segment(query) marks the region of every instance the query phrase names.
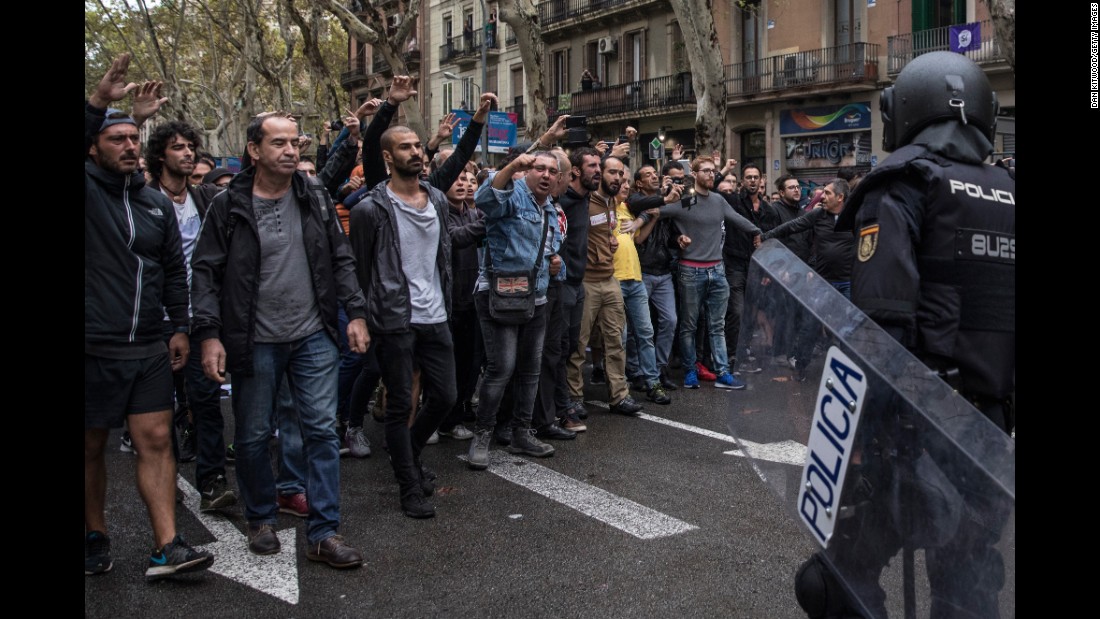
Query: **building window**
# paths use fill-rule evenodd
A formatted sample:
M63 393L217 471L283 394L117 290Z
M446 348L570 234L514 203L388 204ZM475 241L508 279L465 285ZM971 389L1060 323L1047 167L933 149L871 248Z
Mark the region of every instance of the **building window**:
M621 50L623 69L622 73L624 82L637 82L646 79L646 71L645 60L646 56L645 45L645 30L641 30L624 34L624 45L625 49Z
M449 113L450 113L453 108L453 83L449 82L445 82L443 85L442 108L442 113L444 116Z
M917 32L930 29L965 23L966 19L966 0L913 0L912 7L912 31Z
M753 163L759 166L763 172L767 170L766 137L765 131L761 129L754 129L745 131L741 133L741 155L739 160L742 164Z
M565 49L552 52L552 86L554 95L558 95L570 93L569 74L569 49Z

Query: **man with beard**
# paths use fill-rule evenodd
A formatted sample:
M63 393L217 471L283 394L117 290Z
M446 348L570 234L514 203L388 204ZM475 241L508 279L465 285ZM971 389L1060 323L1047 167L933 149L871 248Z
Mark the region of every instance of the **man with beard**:
M136 482L152 525L155 547L145 573L147 581L209 568L214 556L193 549L176 533L175 502L176 465L170 447L172 372L185 366L189 355L187 275L174 211L168 198L147 187L138 167L140 148L139 125L167 100L159 98L160 83L148 82L140 88L125 81L130 55L124 54L114 61L85 106L85 485L85 575L105 574L113 567L105 513L107 480L104 452L109 430L127 421L137 453ZM133 116L107 107L136 88ZM166 311L174 331L166 346L162 331Z
M588 211L587 258L583 278L585 295L579 338L569 360L568 379L571 395L574 400L583 400L584 381L582 371L587 347L592 330L597 324L604 343L610 412L636 417L643 408L630 396L625 374L625 352L622 340L626 319L622 290L614 275L614 254L618 246L618 239L615 233L617 219L614 201L626 172L622 161L615 157L609 157L603 161L599 189L589 194Z
M801 312L786 306L784 300L780 299L781 307L775 308L770 313L769 319L779 317L779 322L774 325L772 352L762 351L773 356L773 361L776 365L785 366L789 364L789 355L793 355L796 336L806 318ZM780 200L772 205L778 218L776 226L799 218L803 213L800 204L801 187L797 179L790 175L782 175L776 182L776 187L780 192ZM808 230L779 237L782 243L803 261L809 263L811 250Z
M731 367L742 373L757 373L762 370L738 344L750 259L754 248L751 236L733 231L727 231L723 245L723 257L726 279L731 290L725 317L725 333L727 353L730 357ZM778 224L778 216L772 206L760 196L756 189L760 179L759 170L754 164L748 163L742 171L747 185L739 192L735 191L733 181L725 178L718 186L718 191L738 214L750 221L763 231L770 230Z
M329 191L316 178L297 171L299 137L297 124L287 114L275 112L255 116L247 127L246 167L211 203L192 261L194 334L202 344L203 369L208 378L224 384L226 371L233 373L236 473L247 525L248 549L255 554L275 554L281 550L276 531L277 498L268 445L272 434L277 394L284 377L288 379L301 428L307 464L307 558L341 569L361 566L363 556L339 535L340 505L339 440L335 431L338 364L337 305L344 304L350 320L346 329L350 348L364 353L370 341L365 322L365 301L355 278L355 262L332 205Z
M560 362L559 376L567 376L569 356L577 349L582 323L585 294L584 277L587 259L589 220L588 213L589 193L599 188L601 176L600 154L594 148L582 147L573 150L569 156L571 166L569 187L559 197L558 201L566 216L568 231L560 252L566 272L566 279L561 289L561 310L568 322L568 327L562 330L562 358ZM576 432L581 432L587 429L583 421L588 415L582 400L572 398L567 390L567 381L560 381L556 397L557 405L561 407L563 394L568 403L564 409L558 408L562 428Z
M487 364L479 399L475 437L467 455L470 469L483 470L489 466L489 447L504 393L515 373L509 452L539 457L552 456L556 449L538 440L531 425L534 403L539 381L543 342L546 330L546 296L550 278L560 270L561 262L555 259L561 243L557 212L550 198L551 191L556 189L559 175L557 156L547 151L532 154L520 154L505 166L475 195L478 208L485 213L486 241L474 299L485 345ZM530 273L534 280L527 283L534 297L534 312L526 322L519 323L501 320L490 312L491 274L520 271Z
M716 169L712 158L698 157L691 163L695 178L694 193L680 203L661 206L660 216L674 218L684 234L693 240L680 258L679 287L682 308L679 331L682 357L687 370L684 380L684 388L698 388L698 375L695 366L695 333L701 307L706 307L707 331L716 370L715 388L723 389L745 389L745 384L733 377L729 370L724 331L724 320L730 289L725 277L722 255L723 222L726 234L744 233L756 238L761 232L757 226L735 212L722 196L710 190Z
M225 463L224 420L222 415L220 384L204 376L200 354L193 354L190 358L182 374L186 392L186 406L179 406L174 423L179 430L179 457L181 461L196 460L196 484L201 496L201 509L205 512L235 505L238 497L227 487ZM197 166L193 159L202 142L198 132L190 125L180 120L160 124L149 138L147 149L147 162L154 179L150 187L158 189L173 202L179 227L189 284L191 280L191 260L213 188L206 189L188 184L189 178ZM202 344L192 336L189 347L197 352ZM192 419L186 419L189 407Z
M400 504L406 516L426 519L435 515L434 506L425 498L434 492L433 475L421 466L420 453L457 400L452 334L448 324L451 298L451 242L445 217L449 208L446 195L419 177L424 168L423 147L417 134L405 126L392 126L379 137L383 158L391 172L390 178L377 184L350 212L350 237L358 265L358 279L367 297L367 320L375 341L383 381L386 386L385 435L391 461L400 489ZM426 399L412 426L407 425L411 408L414 363L420 370Z

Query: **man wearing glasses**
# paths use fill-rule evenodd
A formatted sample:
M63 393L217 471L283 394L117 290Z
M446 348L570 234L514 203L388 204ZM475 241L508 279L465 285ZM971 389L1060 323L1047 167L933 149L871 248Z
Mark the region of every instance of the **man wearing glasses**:
M746 385L731 374L726 349L724 320L731 290L725 277L722 252L724 223L726 234L748 234L756 242L762 231L757 226L737 213L718 192L711 192L716 170L713 158L699 157L691 162L695 180L693 191L678 203L668 204L660 208L660 216L673 219L684 235L692 240L681 253L678 278L678 288L682 305L679 326L679 337L684 367L688 368L684 380L685 388L694 389L699 387L696 363L695 333L701 307L706 307L707 331L717 376L715 387L722 389L744 389ZM748 178L743 170L743 178Z

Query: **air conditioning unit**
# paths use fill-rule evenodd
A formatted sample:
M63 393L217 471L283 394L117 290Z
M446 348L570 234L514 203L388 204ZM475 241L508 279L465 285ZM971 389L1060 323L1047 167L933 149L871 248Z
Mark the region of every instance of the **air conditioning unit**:
M617 50L617 39L614 37L601 37L598 41L598 50L600 54L609 55L615 54Z

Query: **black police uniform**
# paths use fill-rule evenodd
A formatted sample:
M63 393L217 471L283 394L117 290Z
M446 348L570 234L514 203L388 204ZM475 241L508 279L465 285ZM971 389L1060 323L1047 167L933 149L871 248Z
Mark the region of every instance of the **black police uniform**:
M1007 433L1013 427L1007 401L1015 386L1015 182L1006 169L997 166L957 162L931 151L924 145L912 144L899 149L860 183L847 206L856 220L857 256L852 272L852 301L957 389Z
M1015 229L1014 178L1003 168L948 158L942 149L913 143L897 150L854 190L836 228L853 228L858 242L852 274L852 301L946 380L1006 433L1013 422L1007 400L1015 389L1014 241ZM998 595L1004 583L1004 565L996 545L1012 507L999 496L989 496L977 476L946 457L937 457L940 446L923 441L920 420L903 420L890 412L895 408L886 403L864 419L863 460L853 504L861 504L854 519L840 523L836 536L842 539L847 581L854 594L874 615L885 616L885 595L878 583L880 573L905 543L925 549L933 617L998 617ZM800 571L796 593L823 617L857 616L850 601L842 600L832 575L815 556ZM959 127L957 140L978 139ZM943 510L927 507L934 494ZM908 518L898 514L907 510L919 514ZM983 151L979 143L970 152Z

